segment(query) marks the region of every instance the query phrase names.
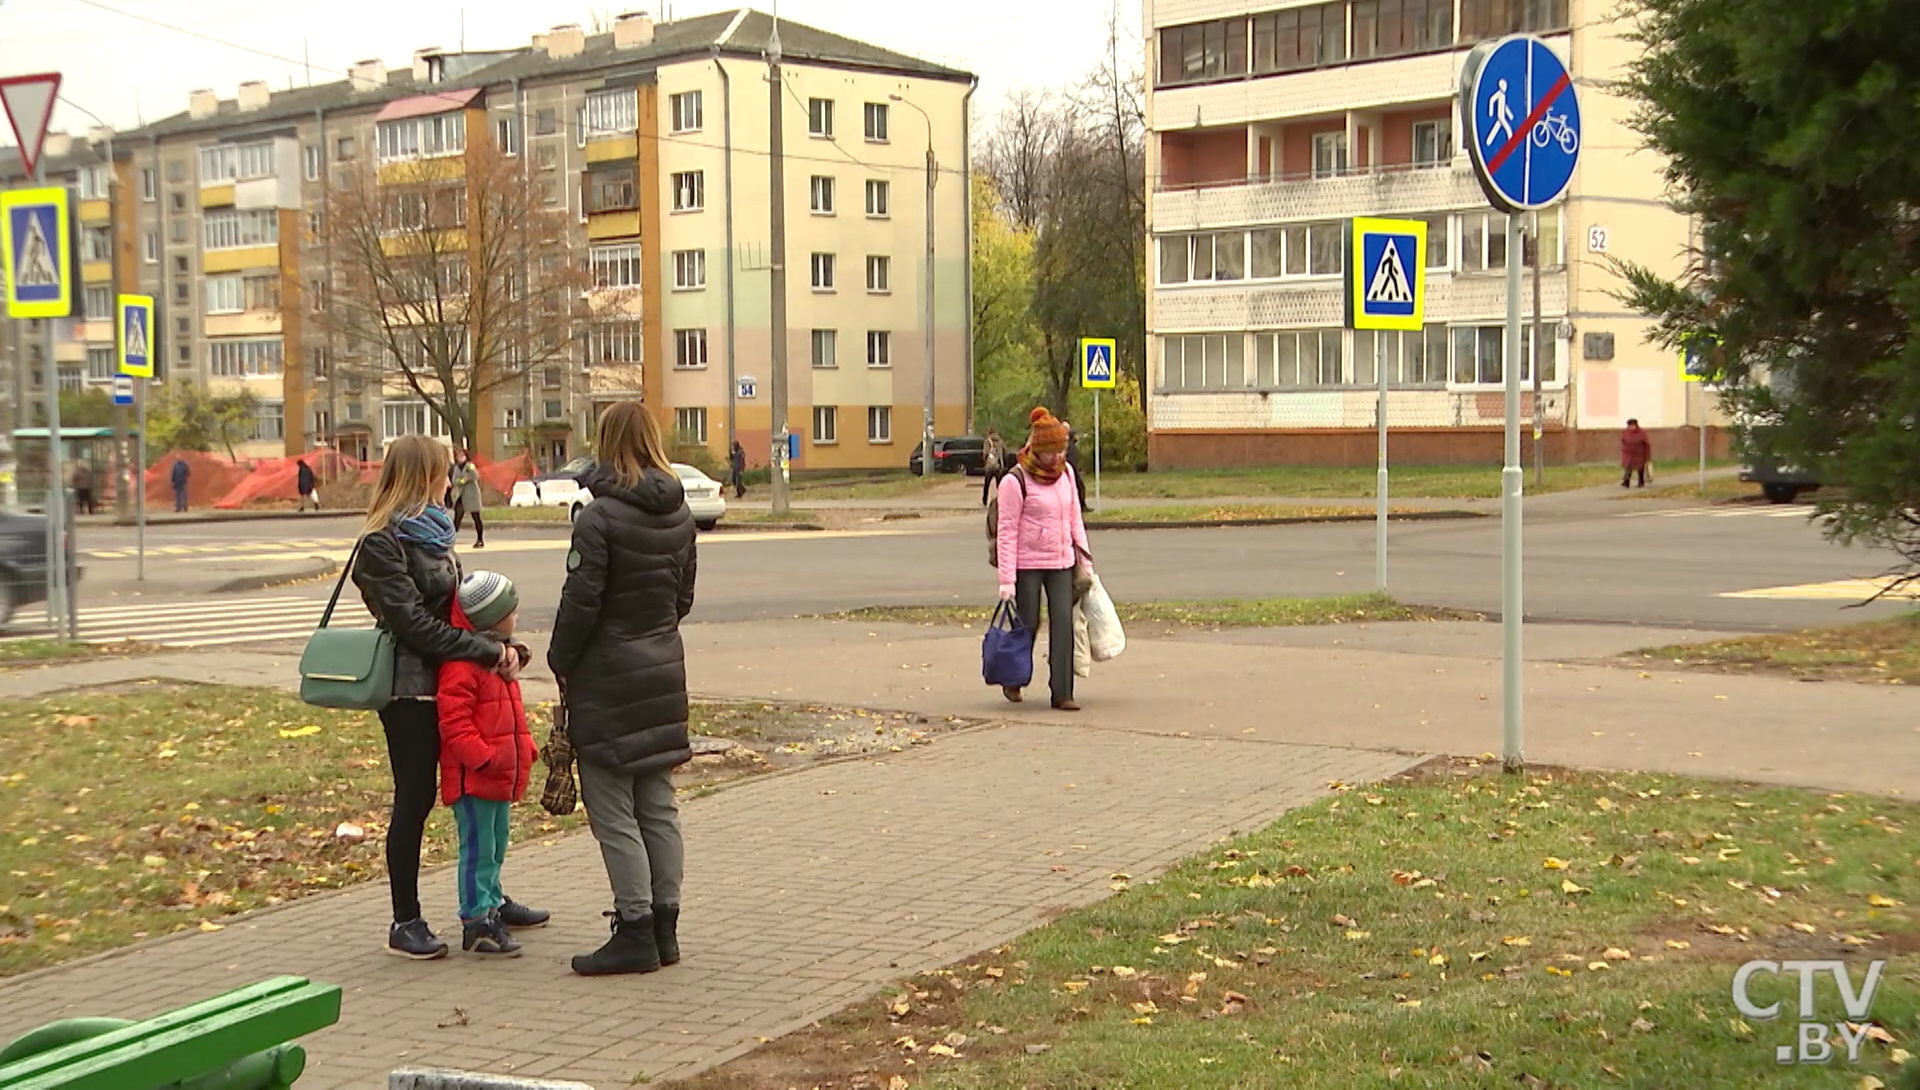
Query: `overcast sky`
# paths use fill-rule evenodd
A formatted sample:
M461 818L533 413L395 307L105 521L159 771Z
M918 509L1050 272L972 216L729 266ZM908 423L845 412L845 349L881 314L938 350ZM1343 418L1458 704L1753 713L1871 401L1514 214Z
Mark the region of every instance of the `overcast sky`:
M63 75L62 97L122 129L183 111L191 90L212 86L224 99L244 80L264 79L277 91L309 80L301 59L311 58L311 83L336 81L356 59L378 55L391 67L410 62L413 49L429 46L455 50L464 42L469 50L527 45L531 35L559 22L588 23L591 13L648 10L681 18L741 6L716 0L621 0L617 2L494 0L320 0L299 5L261 0L0 0L0 77L58 69ZM971 71L982 77L975 115L985 121L1012 86L1052 86L1078 78L1104 49L1108 0L982 0L936 4L913 0L783 0L779 16ZM93 122L64 103L53 125L78 133ZM1140 4L1123 0L1120 11L1130 33L1138 34ZM211 41L118 13L129 13L221 41ZM0 142L12 142L0 124ZM753 5L770 11L769 0Z

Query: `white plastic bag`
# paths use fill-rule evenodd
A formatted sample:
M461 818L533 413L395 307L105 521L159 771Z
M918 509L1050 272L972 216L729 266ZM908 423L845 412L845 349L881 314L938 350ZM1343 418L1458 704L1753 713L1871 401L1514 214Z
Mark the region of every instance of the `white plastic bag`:
M1086 618L1091 659L1095 662L1104 662L1116 658L1124 651L1126 644L1125 636L1114 605L1098 575L1095 574L1091 588L1081 606Z
M1072 609L1074 636L1073 665L1074 676L1081 678L1090 678L1092 661L1087 617L1082 604L1076 604Z

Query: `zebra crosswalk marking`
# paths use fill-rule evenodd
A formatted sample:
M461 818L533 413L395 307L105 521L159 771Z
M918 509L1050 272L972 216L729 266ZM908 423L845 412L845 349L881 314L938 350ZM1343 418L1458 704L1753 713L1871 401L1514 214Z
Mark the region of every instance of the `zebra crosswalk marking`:
M82 642L101 644L130 642L185 649L304 639L318 624L327 602L321 598L270 597L96 608L81 610L79 632ZM362 603L343 597L330 623L333 627L364 628L373 623Z

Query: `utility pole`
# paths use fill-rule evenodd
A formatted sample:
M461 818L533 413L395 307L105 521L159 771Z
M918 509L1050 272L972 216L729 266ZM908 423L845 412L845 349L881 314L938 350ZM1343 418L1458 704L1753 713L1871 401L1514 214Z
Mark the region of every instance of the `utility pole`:
M903 104L919 113L927 127L926 176L925 274L923 312L924 401L921 452L921 477L930 478L934 472L935 403L936 297L935 244L935 197L937 177L937 162L933 145L934 136L930 116L916 104L898 94L889 94L889 100Z
M788 462L788 400L786 250L786 215L784 192L783 82L776 2L773 9L773 26L768 49L769 74L770 172L770 237L771 429L772 446L771 481L771 514L777 518L789 513Z

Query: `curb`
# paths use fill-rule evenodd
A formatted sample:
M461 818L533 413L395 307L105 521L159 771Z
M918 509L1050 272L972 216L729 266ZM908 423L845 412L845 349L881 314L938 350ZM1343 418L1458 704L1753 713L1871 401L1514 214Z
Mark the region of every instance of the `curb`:
M215 585L205 592L212 594L225 594L264 589L293 584L336 573L339 569L338 563L327 558L311 557L306 567L292 571L283 571L237 577Z
M271 511L248 512L241 511L226 514L214 513L176 515L170 511L165 518L155 518L151 512L145 523L148 529L180 525L201 525L240 522L269 521L323 521L333 519L364 518L364 512L350 511L287 512ZM101 527L130 528L136 525L134 517L122 520L110 516L95 520L77 520L76 525L83 527Z
M1086 523L1087 530L1135 530L1202 529L1240 527L1265 527L1310 524L1373 522L1377 519L1373 514L1281 517L1232 520L1210 520L1136 522L1116 521L1090 521ZM1417 521L1449 521L1488 518L1492 513L1453 509L1404 512L1389 515L1389 522Z

